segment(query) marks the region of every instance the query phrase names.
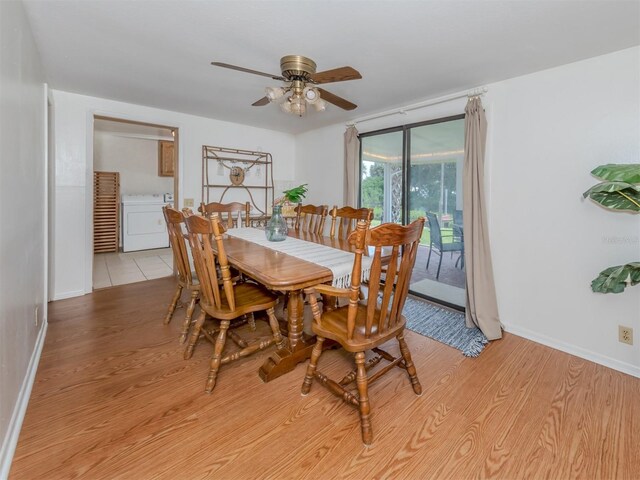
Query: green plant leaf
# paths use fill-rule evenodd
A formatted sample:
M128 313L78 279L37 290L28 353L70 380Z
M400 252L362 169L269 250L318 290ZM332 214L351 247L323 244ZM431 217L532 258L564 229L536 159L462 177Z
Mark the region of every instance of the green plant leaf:
M284 197L292 203L299 203L305 197L308 190L307 184L303 184L288 190L283 191Z
M594 201L609 209L616 210L624 210L636 212L640 212L640 187L629 183L616 181L614 182L603 182L595 185L583 193L584 198L589 197Z
M636 184L640 184L640 164L607 164L599 166L592 170L591 174L602 180L616 182L622 182Z
M627 264L608 268L602 271L597 278L592 281L591 287L594 292L603 293L621 293L629 285L635 285L640 283L640 262L632 262Z

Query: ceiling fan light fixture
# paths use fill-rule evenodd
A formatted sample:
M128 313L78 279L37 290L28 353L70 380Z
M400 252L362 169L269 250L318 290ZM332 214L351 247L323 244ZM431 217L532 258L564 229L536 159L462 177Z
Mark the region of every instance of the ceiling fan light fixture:
M281 103L280 106L281 110L285 112L286 113L292 113L292 108L289 99L287 99L287 100Z
M306 112L306 104L305 100L302 96L298 95L292 95L289 100L290 106L290 113L300 116L303 116Z
M279 87L268 87L266 88L265 89L266 95L270 102L272 102L282 97L285 93L283 88Z
M326 110L326 108L327 102L320 98L318 98L318 100L313 103L313 105L316 111L321 112Z
M281 58L280 65L281 75L276 75L222 62L210 62L215 66L260 76L284 82L284 87L269 87L264 90L267 94L250 105L257 107L261 107L271 103L277 103L284 112L294 114L302 117L312 104L317 112L325 111L328 103L348 111L355 109L357 105L316 85L362 79L360 73L352 67L346 66L331 69L318 72L314 61L306 57L298 55L288 55Z
M303 90L303 94L304 98L308 103L312 105L319 101L320 99L320 95L317 89L313 87L306 86Z

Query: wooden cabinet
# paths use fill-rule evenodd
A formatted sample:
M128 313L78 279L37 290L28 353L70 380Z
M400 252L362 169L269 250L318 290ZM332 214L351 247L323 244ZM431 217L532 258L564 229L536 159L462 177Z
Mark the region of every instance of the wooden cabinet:
M175 155L174 148L174 142L170 141L159 141L158 150L158 175L160 176L173 177L175 169L174 168Z

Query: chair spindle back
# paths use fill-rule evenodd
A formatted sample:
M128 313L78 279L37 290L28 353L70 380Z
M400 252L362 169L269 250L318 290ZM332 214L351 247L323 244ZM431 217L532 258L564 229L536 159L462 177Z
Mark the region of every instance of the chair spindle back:
M229 309L235 311L235 301L233 283L225 250L222 235L226 231L221 223L217 213L212 213L210 218L194 215L187 215L185 221L187 228L189 241L196 270L201 286L202 301L221 310L223 306L222 297L224 292ZM216 263L219 267L222 281L223 292L220 291Z
M407 294L412 270L415 263L420 239L424 228L425 218L421 217L409 225L403 226L392 223L386 223L368 230L366 221L359 221L355 231L350 235L349 240L356 248L351 282L347 321L347 329L348 339L353 339L358 311L361 282L361 269L362 257L367 247L373 247L374 251L372 261L368 285L368 297L366 301L365 337L369 338L374 333L381 333L396 325L400 320ZM384 264L389 264L385 273L382 268ZM382 292L381 302L377 301ZM387 263L383 258L389 259ZM382 282L383 273L385 277Z
M307 233L322 235L328 210L328 206L326 205L317 206L313 205L304 205L300 204L295 208L296 214L295 230Z
M331 210L329 214L331 217L330 237L341 239L347 239L350 234L355 230L358 221L363 220L367 222L367 227L370 223L373 216L373 209L365 208L356 209L349 206L339 208L335 205ZM337 226L337 233L336 230L336 224Z
M184 223L184 215L180 212L167 205L163 207L163 212L167 227L171 249L173 254L174 264L177 269L180 280L189 285L193 283L192 275L187 248L185 234L182 227Z
M204 216L208 217L214 213L218 213L221 223L226 226L227 229L237 227L239 228L243 226L248 227L250 222L250 218L251 202L242 203L238 202L233 202L225 204L216 202L212 202L206 205L203 201L198 209ZM242 222L242 216L244 213L244 225Z

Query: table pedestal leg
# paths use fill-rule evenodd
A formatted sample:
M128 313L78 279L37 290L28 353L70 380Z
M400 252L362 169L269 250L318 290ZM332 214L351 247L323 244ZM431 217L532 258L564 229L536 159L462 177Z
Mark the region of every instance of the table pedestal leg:
M287 310L288 320L288 346L278 350L268 358L259 370L259 375L262 380L266 382L270 381L294 369L297 364L304 361L310 357L315 342L315 338L304 335L303 330L303 297L301 291L292 291L289 295Z

